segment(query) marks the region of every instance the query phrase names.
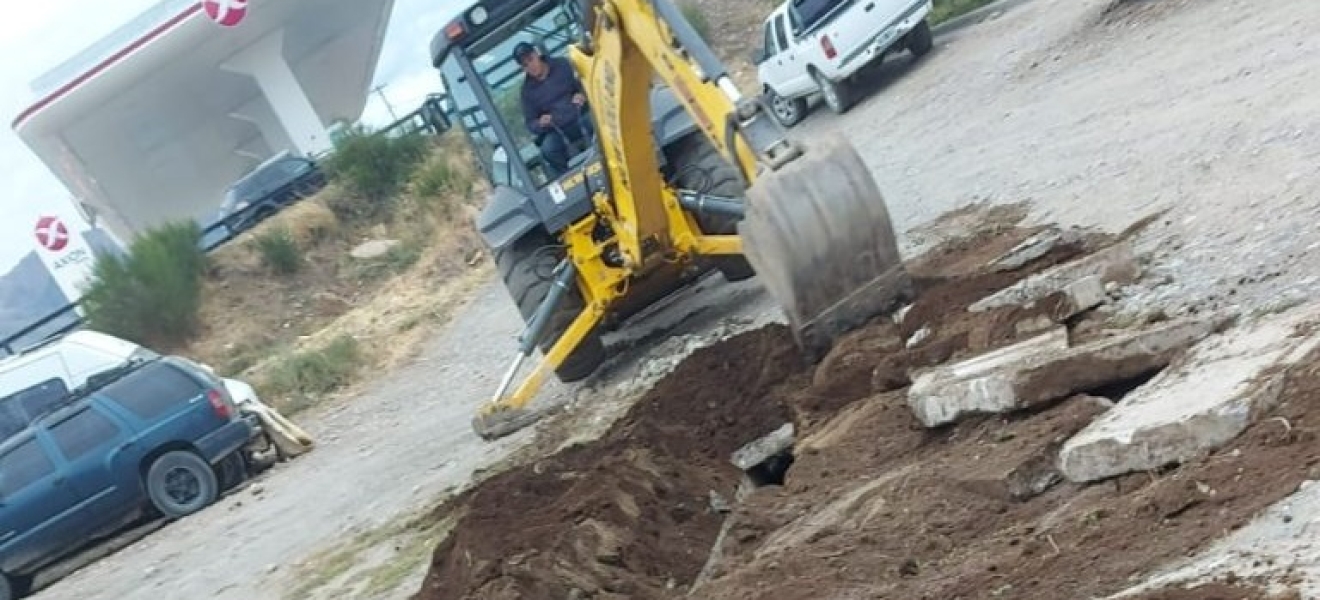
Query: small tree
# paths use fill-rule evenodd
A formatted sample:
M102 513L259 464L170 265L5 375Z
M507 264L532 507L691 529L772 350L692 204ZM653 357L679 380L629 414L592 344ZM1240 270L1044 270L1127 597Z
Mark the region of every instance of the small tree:
M303 260L302 252L293 236L287 227L280 226L269 229L257 235L254 240L262 264L278 275L291 275L299 271Z
M194 222L168 224L148 231L132 241L126 255L105 254L97 258L89 285L83 294L82 305L90 328L146 345L168 347L183 344L195 334L198 328L202 278L207 258L199 247L200 229Z
M342 198L330 206L340 218L350 221L375 218L386 213L408 181L414 170L428 155L428 138L418 134L391 136L372 133L360 126L347 132L325 164L327 171L352 199Z

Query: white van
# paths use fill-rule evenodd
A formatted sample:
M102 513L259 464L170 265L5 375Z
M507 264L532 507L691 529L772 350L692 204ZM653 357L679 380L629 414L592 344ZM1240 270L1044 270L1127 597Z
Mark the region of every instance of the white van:
M106 373L133 362L151 360L160 356L156 352L131 342L99 332L83 329L47 341L0 361L0 439L24 428L43 408L58 402L69 392L87 383L99 374ZM272 434L272 430L293 427L261 402L252 386L236 379L220 378L234 403L245 413L254 416L263 433ZM214 375L214 370L206 365L176 357L186 361ZM281 423L271 424L272 414ZM297 430L297 437L305 437L305 433ZM286 456L292 453L281 447Z

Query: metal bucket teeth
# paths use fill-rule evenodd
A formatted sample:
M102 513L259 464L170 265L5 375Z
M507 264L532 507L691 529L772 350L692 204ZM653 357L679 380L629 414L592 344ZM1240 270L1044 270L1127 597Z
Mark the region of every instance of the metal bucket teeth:
M744 252L769 293L784 310L801 348L814 359L822 355L838 337L873 318L892 311L912 296L911 281L903 265L886 205L873 177L854 148L845 139L826 139L808 148L805 154L780 170L762 176L748 191L748 211L740 226Z
M499 409L488 412L482 412L473 418L472 427L475 433L484 440L491 441L507 436L533 424L539 420L541 414L525 409Z

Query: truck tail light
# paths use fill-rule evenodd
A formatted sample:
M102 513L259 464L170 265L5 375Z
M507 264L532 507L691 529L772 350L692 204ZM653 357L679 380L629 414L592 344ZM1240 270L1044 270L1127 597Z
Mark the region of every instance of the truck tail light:
M822 35L820 39L822 48L827 59L834 59L837 55L837 51L828 35Z
M231 418L232 414L232 408L225 397L223 393L215 389L211 389L206 392L207 399L214 412L219 418L227 420Z

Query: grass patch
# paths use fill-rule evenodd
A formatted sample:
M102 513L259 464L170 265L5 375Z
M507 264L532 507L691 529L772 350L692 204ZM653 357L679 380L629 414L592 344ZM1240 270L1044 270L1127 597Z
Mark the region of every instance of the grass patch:
M293 353L273 364L266 374L263 390L274 397L287 399L284 411L295 413L311 406L322 396L339 389L351 383L361 364L361 350L358 341L350 335L341 334L321 348Z
M996 0L934 0L932 9L928 17L929 22L932 26L962 15L989 4Z
M263 265L277 275L290 275L299 271L303 258L302 253L289 229L285 227L276 227L259 233L253 240Z
M428 511L419 516L412 516L360 532L348 540L314 555L294 570L295 586L283 595L286 600L309 600L314 598L377 597L398 589L411 576L425 570L434 547L452 530L458 515L432 521Z

